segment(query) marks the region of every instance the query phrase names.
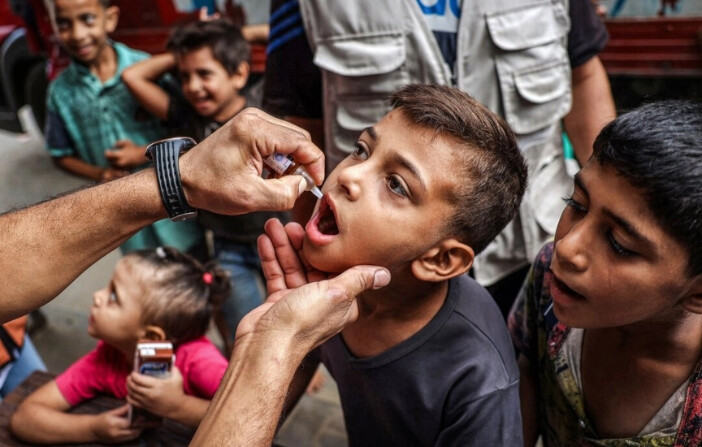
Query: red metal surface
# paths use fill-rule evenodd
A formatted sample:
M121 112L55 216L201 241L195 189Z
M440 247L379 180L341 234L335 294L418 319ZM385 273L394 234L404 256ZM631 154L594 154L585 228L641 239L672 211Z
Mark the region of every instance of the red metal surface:
M16 16L12 10L8 1L0 1L0 25L7 26L7 25L22 26L24 21L19 17Z
M262 44L251 44L251 72L254 74L262 74L265 72L266 60L266 46Z
M661 76L702 76L702 17L682 18L660 18L622 19L609 19L605 21L610 37L609 44L599 56L610 75Z

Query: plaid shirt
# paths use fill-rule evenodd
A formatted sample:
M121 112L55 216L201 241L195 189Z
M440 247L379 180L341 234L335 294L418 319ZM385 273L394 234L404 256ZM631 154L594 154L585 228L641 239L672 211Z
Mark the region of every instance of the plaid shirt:
M121 79L122 71L127 67L150 56L146 53L134 50L120 43L112 43L117 56L117 72L104 84L84 65L73 62L50 84L47 99L47 118L46 133L47 149L53 157L75 156L92 165L104 167L109 165L105 157L105 151L113 146L119 139L127 139L138 145L144 145L163 138L167 135L166 130L158 120L141 107ZM169 245L184 251L191 249L202 240L202 231L195 221L174 222L164 219L144 228L120 246L123 252L165 245ZM144 168L147 164L136 169Z
M664 436L653 434L622 439L600 439L587 417L582 393L576 382L563 350L563 345L570 332L570 328L558 322L553 312L549 286L553 276L549 269L553 253L553 243L548 243L540 251L529 275L527 283L520 293L509 317L508 326L517 349L528 358L537 377L539 400L539 431L543 438L545 446L657 447L669 446L680 447L702 446L702 361L698 363L689 382L681 423L675 436Z
M104 83L90 72L89 68L73 61L50 85L47 100L47 120L46 129L47 149L53 157L75 156L93 165L104 167L108 166L104 153L120 139L128 139L141 146L165 137L166 133L160 122L141 107L121 79L122 71L127 67L150 56L146 53L134 50L120 43L112 43L117 56L117 70L114 76Z

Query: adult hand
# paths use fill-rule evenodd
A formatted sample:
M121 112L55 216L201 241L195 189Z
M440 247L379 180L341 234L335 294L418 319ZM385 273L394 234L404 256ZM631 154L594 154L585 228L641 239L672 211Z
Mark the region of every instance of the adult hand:
M355 297L367 290L382 288L390 282L390 274L385 268L371 266L356 266L331 279L306 284L297 288L282 288L271 295L266 302L246 315L238 326L233 354L226 374L191 443L193 447L216 445L270 445L292 379L303 358L313 349L340 331L359 316ZM298 272L293 276L300 278Z
M311 141L309 134L301 128L272 117L257 109L250 108L242 111L204 141L181 156L179 164L182 182L187 200L193 207L206 209L215 213L231 215L254 211L291 209L299 195L305 190L306 182L301 176L285 176L281 178L264 180L261 176L264 164L263 159L275 152L292 155L298 163L304 165L317 184L321 184L324 176L324 155Z
M128 405L124 405L117 408L99 414L94 417L91 426L92 432L98 442L115 443L124 442L138 438L143 430L139 428L130 428L130 424L126 417L128 412Z
M173 366L169 377L163 378L157 378L133 372L128 376L127 383L127 387L128 393L127 402L137 406L157 415L172 418L173 414L177 413L185 395L183 388L183 379L182 375L177 367Z
M259 338L263 346L266 346L288 336L297 352L289 354L300 358L342 330L359 316L356 297L367 290L382 288L390 282L390 274L385 268L374 266L355 266L331 279L310 283L298 288L281 290L269 296L265 303L253 310L243 318L237 329L235 345L252 335Z
M110 165L116 168L125 169L131 169L141 165L148 161L145 156L145 147L136 145L131 140L119 140L114 144L113 148L105 152L105 156Z
M237 329L235 345L255 333L264 338L270 337L291 336L295 346L301 346L302 356L340 331L358 317L356 297L366 290L384 287L390 280L390 274L385 268L374 266L356 266L329 280L327 274L311 268L300 255L304 231L299 224L289 224L285 227L276 219L270 219L265 226L266 234L259 237L258 246L268 290L270 294L265 303L252 311L243 318Z
M279 219L269 219L264 226L265 233L258 238L258 249L266 284L267 291L272 295L283 290L299 287L308 283L328 279L329 275L312 267L305 259L302 253L303 238L305 234L304 229L299 223L291 222L283 226Z

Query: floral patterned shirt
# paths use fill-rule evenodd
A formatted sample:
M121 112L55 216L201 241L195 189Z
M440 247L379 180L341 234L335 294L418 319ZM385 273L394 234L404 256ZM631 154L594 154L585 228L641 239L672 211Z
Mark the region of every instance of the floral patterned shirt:
M525 284L516 301L508 320L509 329L517 350L529 359L537 379L538 392L539 430L545 446L661 447L665 446L680 447L702 446L702 360L697 366L691 376L687 389L681 423L675 435L662 436L656 433L629 438L615 439L600 439L586 414L583 395L574 378L573 371L563 351L563 345L571 329L558 321L554 313L549 288L552 277L550 266L553 253L553 243L548 243L540 251Z

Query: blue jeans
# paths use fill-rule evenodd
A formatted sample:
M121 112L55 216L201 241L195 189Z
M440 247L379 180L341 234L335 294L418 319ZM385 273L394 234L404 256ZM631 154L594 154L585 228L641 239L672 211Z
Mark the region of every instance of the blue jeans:
M231 335L229 342L233 340L239 322L247 313L262 303L264 298L262 287L261 263L255 242L249 243L239 243L215 237L214 242L215 260L231 275L232 291L229 297L222 305L222 311Z
M4 382L0 388L0 396L4 397L36 370L46 371L46 367L38 353L29 336L25 334L23 346L18 358L8 366L10 370Z

